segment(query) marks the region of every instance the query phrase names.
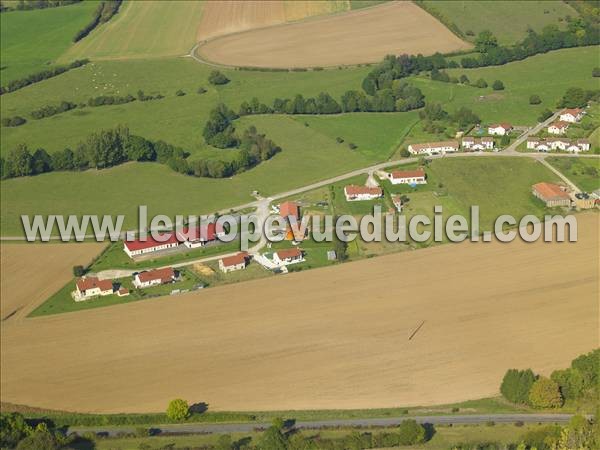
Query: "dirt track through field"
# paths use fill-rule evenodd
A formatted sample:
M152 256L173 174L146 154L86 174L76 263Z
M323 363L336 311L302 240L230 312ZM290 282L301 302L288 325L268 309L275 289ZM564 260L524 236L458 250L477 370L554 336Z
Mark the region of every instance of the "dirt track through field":
M411 2L390 2L375 7L264 28L219 37L199 46L198 53L201 57L212 62L236 66L285 67L333 66L343 64L353 64L380 61L386 54L432 54L438 51L444 53L469 48L469 44L461 40L436 19ZM219 33L228 27L213 20ZM270 13L281 17L274 6ZM204 20L208 20L209 12L205 10ZM245 29L241 26L237 31ZM199 36L200 40L207 38Z
M212 410L251 410L382 407L436 404L495 395L505 369L529 367L544 374L568 365L572 358L599 345L598 264L598 213L578 215L579 243L449 244L435 248L390 255L327 268L210 289L202 292L75 313L26 320L2 328L1 401L56 409L106 412L163 411L168 401L179 396L191 402L207 402Z
M80 244L1 244L0 249L1 273L0 291L0 318L13 321L22 318L47 298L64 286L66 282L72 278L72 269L74 265L87 265L95 255L101 252L105 244L89 243Z

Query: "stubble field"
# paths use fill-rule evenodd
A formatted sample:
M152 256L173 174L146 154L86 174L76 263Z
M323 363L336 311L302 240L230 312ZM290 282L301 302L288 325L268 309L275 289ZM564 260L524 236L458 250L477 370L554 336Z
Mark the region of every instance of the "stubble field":
M444 53L469 48L470 44L462 41L437 20L411 2L390 2L378 6L296 23L292 23L223 36L209 41L199 47L198 54L209 61L233 66L290 67L330 66L380 61L386 54L432 54L438 51Z
M170 399L181 396L191 402L207 402L212 410L252 410L389 407L446 403L494 395L507 367L530 368L545 374L567 365L573 357L598 346L598 214L579 215L579 242L575 244L451 244L435 248L374 258L344 265L211 289L205 292L50 317L30 319L2 329L1 400L55 409L105 412L162 411ZM409 336L423 323L411 341Z

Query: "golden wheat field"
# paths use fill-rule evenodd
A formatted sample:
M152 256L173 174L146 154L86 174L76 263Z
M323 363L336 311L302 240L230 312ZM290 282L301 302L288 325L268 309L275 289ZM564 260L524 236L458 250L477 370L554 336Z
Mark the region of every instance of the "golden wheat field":
M245 32L230 34L210 40L198 47L198 54L206 60L226 65L287 68L291 67L332 66L380 61L386 54L432 54L439 51L443 53L470 48L469 44L458 38L436 19L411 2L390 2L375 7L338 14L325 16L303 21L250 30ZM222 24L215 22L220 33L226 29ZM237 8L244 8L244 2L237 2ZM203 21L210 16L205 9ZM268 8L275 14L276 8Z
M579 243L447 244L439 247L391 255L320 269L209 289L205 291L87 311L24 320L2 327L1 381L2 401L56 409L104 412L162 411L169 400L180 396L191 402L207 402L213 410L260 410L334 408L363 408L437 404L494 395L507 367L529 367L544 374L568 365L572 358L599 345L598 264L598 214L579 215ZM8 271L3 287L16 286ZM17 295L10 289L4 289L2 297Z

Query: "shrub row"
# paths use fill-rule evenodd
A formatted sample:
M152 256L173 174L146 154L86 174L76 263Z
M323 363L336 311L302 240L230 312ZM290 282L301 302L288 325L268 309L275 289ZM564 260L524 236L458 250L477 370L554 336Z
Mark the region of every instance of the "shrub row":
M0 95L12 92L30 85L56 76L75 68L83 66L89 62L88 58L87 59L77 60L67 65L59 66L34 73L23 78L10 81L6 86L0 87Z
M73 39L73 42L77 42L85 37L100 24L108 21L117 13L122 2L122 0L108 0L100 2L91 21L83 28L77 32Z

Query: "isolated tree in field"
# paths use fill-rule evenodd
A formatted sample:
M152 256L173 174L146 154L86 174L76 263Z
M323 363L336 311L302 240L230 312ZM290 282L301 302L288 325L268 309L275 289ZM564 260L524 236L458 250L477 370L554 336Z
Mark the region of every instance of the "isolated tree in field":
M77 266L73 266L73 275L77 277L80 277L84 275L85 274L85 270L83 266L81 265L75 265Z
M167 417L171 420L182 421L189 417L189 406L187 402L182 399L173 399L169 404L166 413Z
M465 74L462 74L459 79L460 83L463 84L469 84L470 80L469 79Z
M479 88L487 88L488 86L487 82L482 78L481 78L476 81L475 86Z
M529 401L532 406L538 408L557 408L563 405L563 399L560 392L559 385L554 381L545 377L540 377L532 384L529 394Z
M534 105L541 104L542 102L541 98L537 95L531 95L529 99L529 104Z
M504 84L499 80L495 80L492 86L493 90L499 91L500 90L504 90Z
M213 84L214 85L222 85L226 84L230 81L224 74L217 70L213 70L210 74L208 78L209 83Z
M425 430L423 426L419 424L413 419L408 419L401 422L398 428L399 444L402 445L410 445L423 443L425 440Z
M592 71L592 76L595 77L600 77L600 67L594 67Z
M535 380L535 374L529 369L525 370L509 369L504 376L500 389L501 394L508 400L514 403L525 404L529 402L529 392Z

